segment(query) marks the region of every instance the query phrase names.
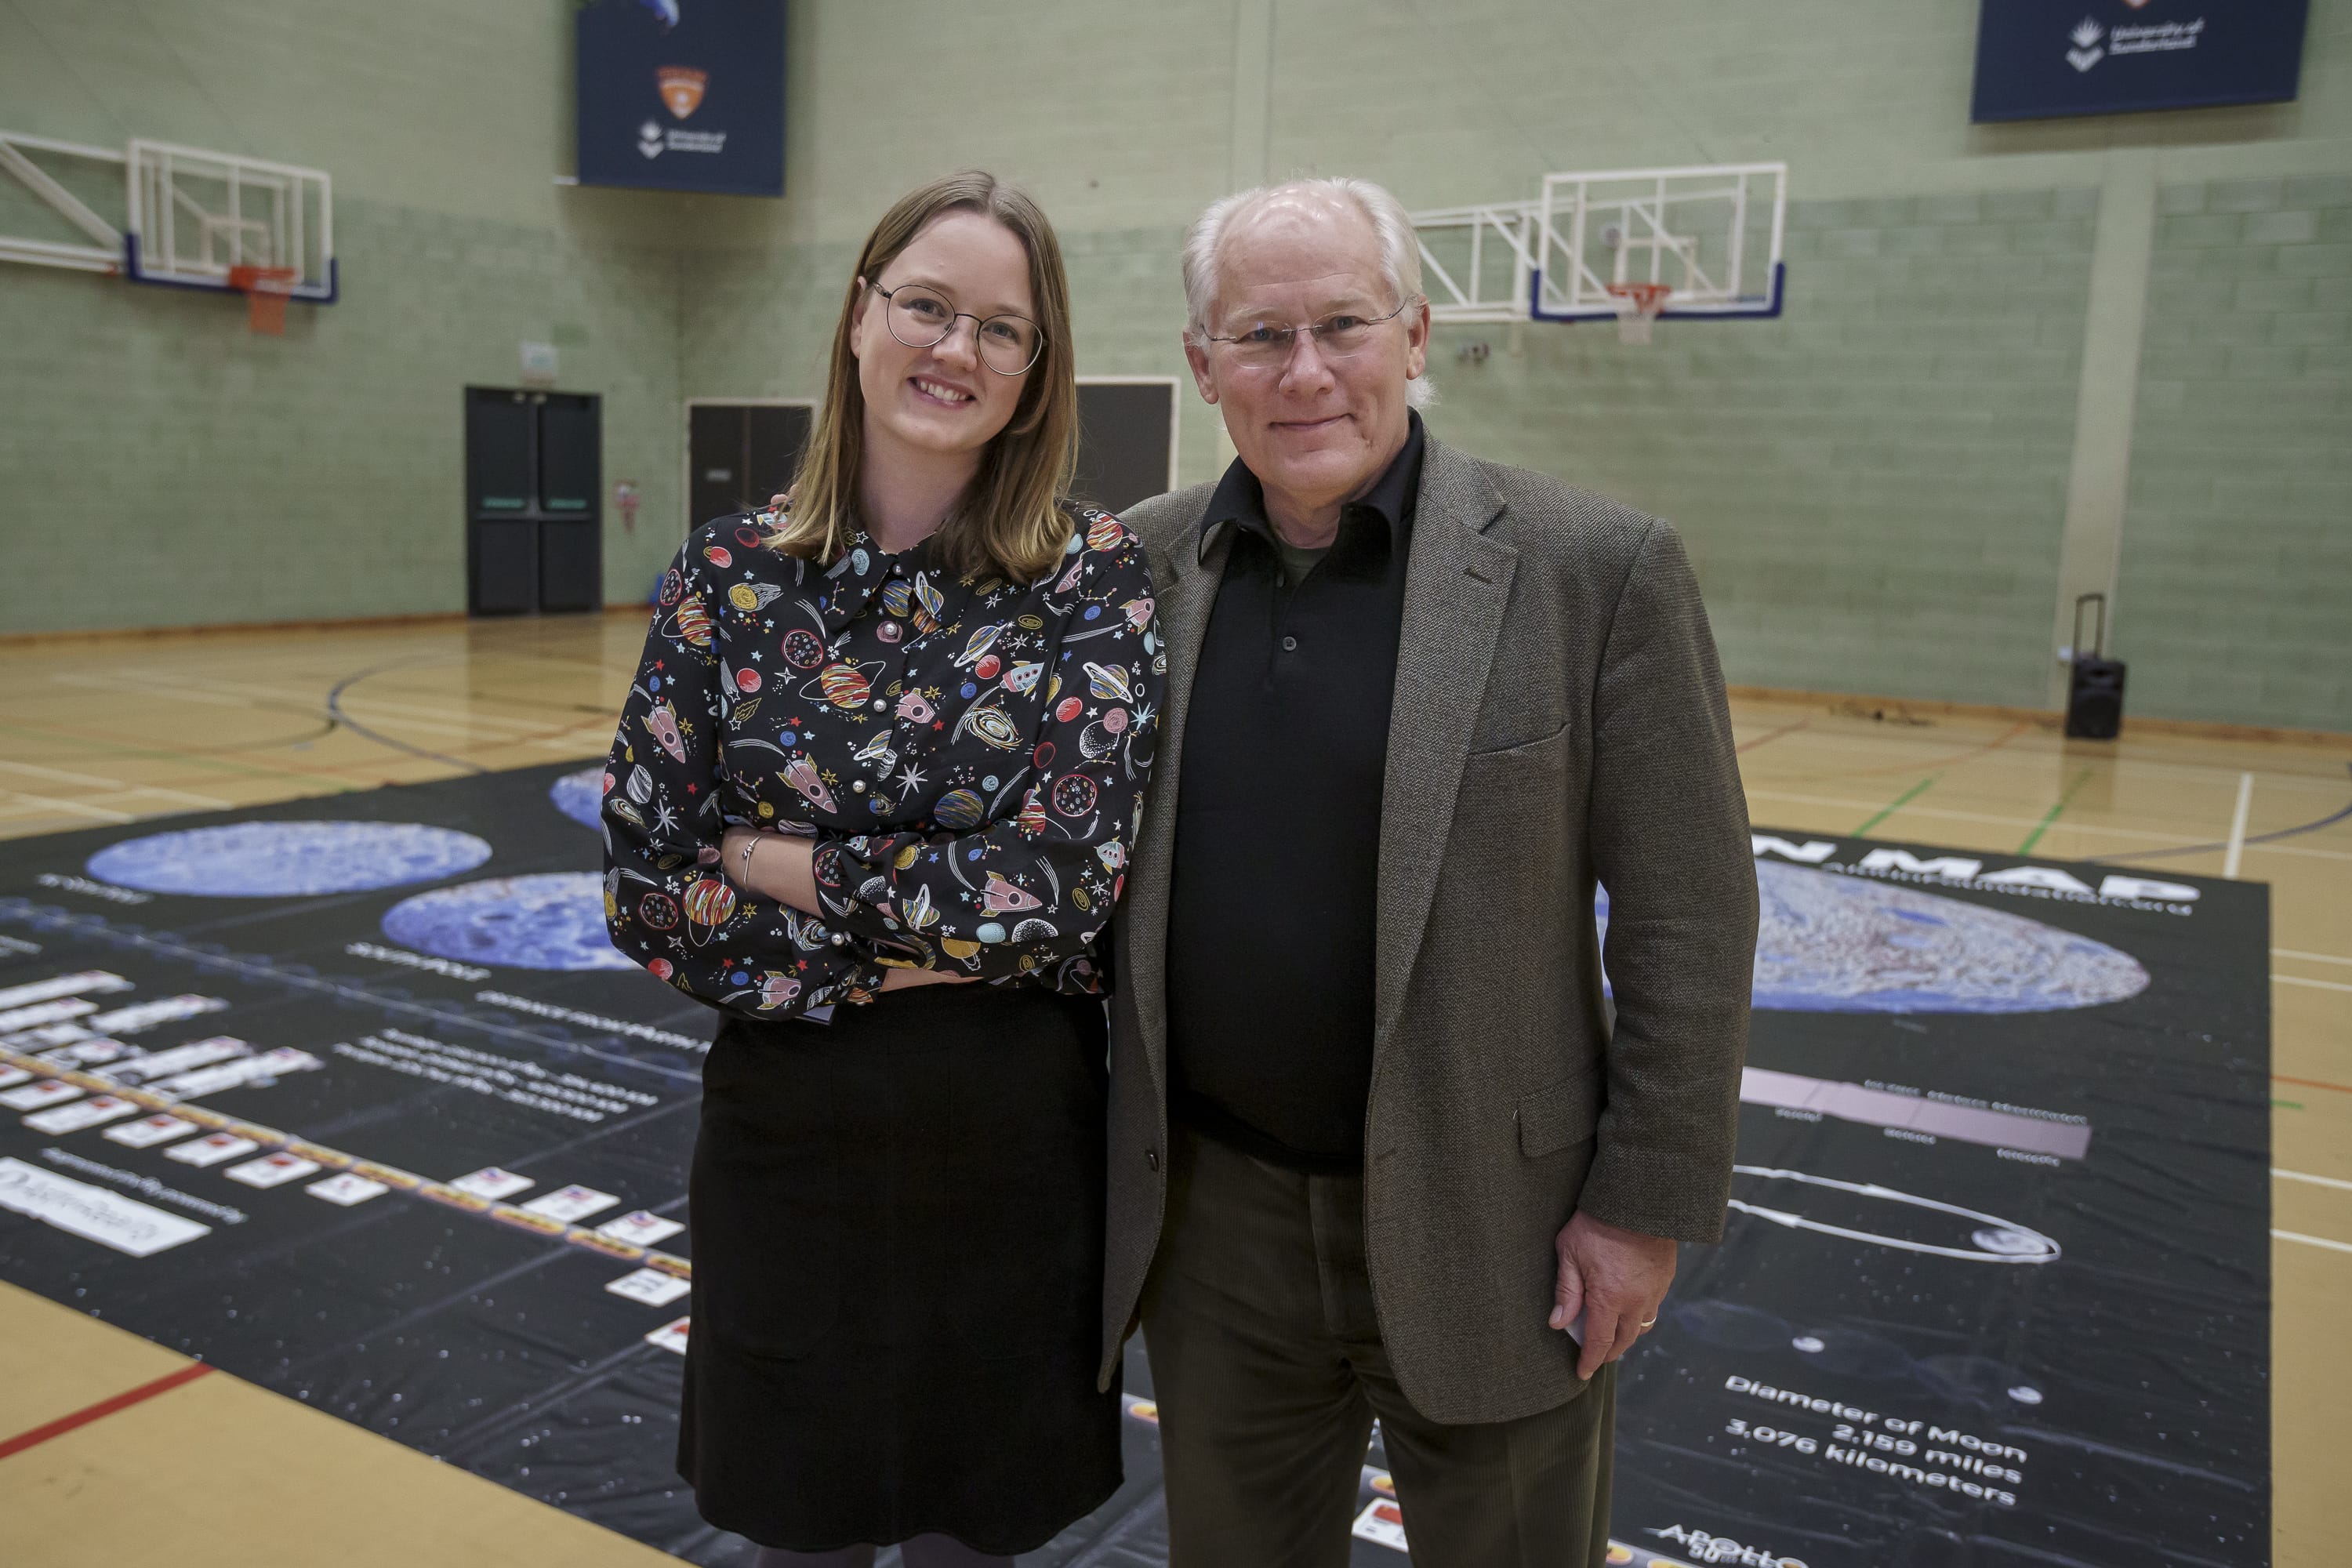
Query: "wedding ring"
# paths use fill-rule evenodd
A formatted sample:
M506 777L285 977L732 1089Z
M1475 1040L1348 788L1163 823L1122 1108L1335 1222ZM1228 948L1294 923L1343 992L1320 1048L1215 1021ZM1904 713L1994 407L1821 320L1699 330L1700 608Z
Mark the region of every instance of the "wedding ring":
M1640 1321L1638 1326L1644 1331L1654 1327L1657 1321L1655 1318Z

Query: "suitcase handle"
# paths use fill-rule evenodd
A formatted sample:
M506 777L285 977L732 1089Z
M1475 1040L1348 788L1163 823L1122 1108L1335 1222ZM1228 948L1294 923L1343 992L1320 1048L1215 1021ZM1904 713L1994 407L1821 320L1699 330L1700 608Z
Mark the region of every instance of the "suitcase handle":
M2079 595L2075 602L2073 633L2074 658L2078 661L2085 656L2081 637L2084 606L2095 600L2098 607L2096 637L2089 657L2103 658L2106 612L2106 595L2103 593L2092 593Z

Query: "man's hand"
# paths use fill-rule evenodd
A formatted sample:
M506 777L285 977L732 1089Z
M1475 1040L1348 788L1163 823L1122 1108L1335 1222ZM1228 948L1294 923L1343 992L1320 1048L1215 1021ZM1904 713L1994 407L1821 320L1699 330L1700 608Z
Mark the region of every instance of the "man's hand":
M961 984L971 983L972 977L940 971L894 966L889 968L880 990L886 992L943 984Z
M1676 1242L1611 1226L1579 1209L1557 1237L1558 1275L1550 1328L1563 1331L1581 1311L1584 1321L1578 1374L1589 1381L1604 1363L1621 1358L1656 1318L1675 1269Z

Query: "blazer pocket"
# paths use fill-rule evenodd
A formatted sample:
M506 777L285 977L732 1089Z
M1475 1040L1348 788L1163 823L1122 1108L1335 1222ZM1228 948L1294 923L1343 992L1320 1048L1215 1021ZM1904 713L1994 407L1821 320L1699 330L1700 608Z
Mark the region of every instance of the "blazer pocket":
M1517 1109L1519 1143L1523 1156L1531 1158L1548 1155L1594 1137L1598 1096L1597 1076L1564 1078L1519 1100Z
M1570 726L1564 721L1559 727L1547 734L1528 741L1503 746L1477 749L1469 753L1471 762L1512 762L1523 757L1542 756L1559 749L1564 744Z

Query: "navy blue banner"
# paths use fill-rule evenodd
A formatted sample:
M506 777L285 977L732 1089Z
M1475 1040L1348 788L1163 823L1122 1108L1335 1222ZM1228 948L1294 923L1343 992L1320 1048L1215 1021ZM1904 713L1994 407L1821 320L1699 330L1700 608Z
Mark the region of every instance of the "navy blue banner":
M1982 0L1971 119L1979 122L2288 100L2295 98L2308 0Z
M578 181L587 184L773 196L783 195L784 0L593 0L576 14Z

